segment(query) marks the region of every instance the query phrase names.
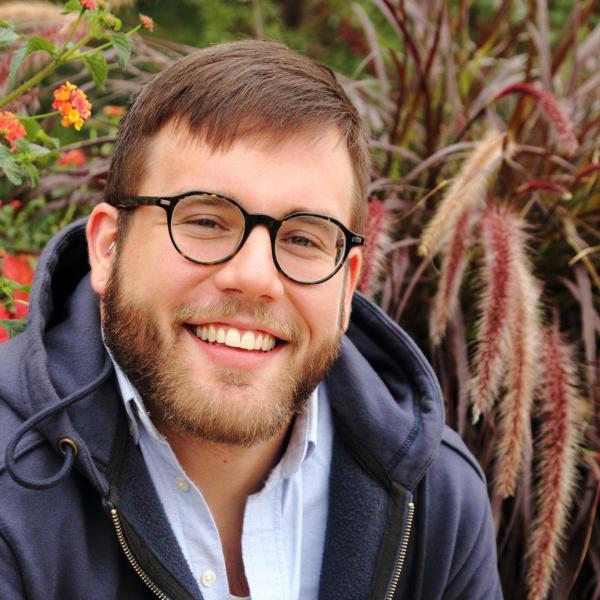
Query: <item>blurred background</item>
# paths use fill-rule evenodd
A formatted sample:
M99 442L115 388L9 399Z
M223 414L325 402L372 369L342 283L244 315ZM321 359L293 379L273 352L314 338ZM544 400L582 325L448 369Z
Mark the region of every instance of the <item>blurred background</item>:
M434 366L442 384L448 421L465 440L486 472L497 531L499 564L506 598L600 599L600 531L596 515L600 497L598 359L600 269L600 4L595 0L357 0L184 0L169 2L154 0L94 2L78 22L80 3L71 1L71 11L63 14L63 3L0 1L0 140L0 342L26 327L27 302L37 257L50 236L100 202L117 127L131 94L155 73L191 51L214 43L249 38L278 39L332 68L370 129L373 164L369 195L365 267L359 287L415 338ZM82 128L65 127L52 105L55 90L68 80L86 94L92 109ZM86 57L55 63L65 40L81 45Z

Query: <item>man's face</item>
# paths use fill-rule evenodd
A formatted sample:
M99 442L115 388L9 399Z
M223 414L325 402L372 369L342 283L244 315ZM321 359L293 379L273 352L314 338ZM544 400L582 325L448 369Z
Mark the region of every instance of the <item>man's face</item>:
M168 236L166 212L160 207L136 207L133 222L112 265L107 285L94 285L103 298L103 326L108 344L119 363L140 392L159 429L183 432L217 442L245 445L268 439L287 425L322 378L337 355L360 265L360 253L353 249L348 268L342 268L330 281L315 285L302 285L286 279L274 266L268 229L257 225L238 254L223 264L208 266L194 264L177 253ZM137 194L149 196L170 196L193 190L214 192L236 199L248 212L266 214L279 218L300 210L329 214L349 226L354 178L348 152L336 129L300 134L276 146L253 139L240 139L225 151L215 151L180 128L167 125L151 141L146 174ZM235 346L239 337L262 348L249 350Z

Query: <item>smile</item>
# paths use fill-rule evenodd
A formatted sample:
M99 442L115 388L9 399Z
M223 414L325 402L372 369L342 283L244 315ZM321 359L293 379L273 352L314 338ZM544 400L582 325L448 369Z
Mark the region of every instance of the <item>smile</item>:
M269 333L249 330L240 330L234 327L211 324L195 327L195 333L197 337L206 342L221 344L234 348L239 348L247 350L260 350L264 352L268 352L274 348L276 344L276 338Z

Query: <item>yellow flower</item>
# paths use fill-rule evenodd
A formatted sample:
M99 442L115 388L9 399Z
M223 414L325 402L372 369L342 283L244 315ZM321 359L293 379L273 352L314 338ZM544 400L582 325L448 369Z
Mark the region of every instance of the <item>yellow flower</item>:
M54 100L51 107L58 110L62 117L61 124L66 127L73 125L78 132L84 123L91 115L91 105L87 99L86 94L73 84L67 82L63 85L53 92Z

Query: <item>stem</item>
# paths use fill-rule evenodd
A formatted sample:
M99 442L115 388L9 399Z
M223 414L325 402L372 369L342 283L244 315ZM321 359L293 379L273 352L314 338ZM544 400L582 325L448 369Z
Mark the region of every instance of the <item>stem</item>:
M28 119L35 120L39 120L43 119L47 117L55 116L60 114L59 111L53 111L48 113L38 114L25 117Z
M111 47L112 43L110 41L98 46L90 49L77 55L75 58L80 59L91 54ZM125 34L126 36L130 36L138 31L141 27L141 25L137 25L137 26Z
M71 56L83 43L87 43L92 37L89 33L81 39L72 49L65 53L66 46L71 40L81 20L83 14L82 10L72 27L61 49L58 57L54 59L45 67L39 72L14 90L2 99L0 101L0 108L8 104L42 81L46 77L52 73L66 62L68 61Z

